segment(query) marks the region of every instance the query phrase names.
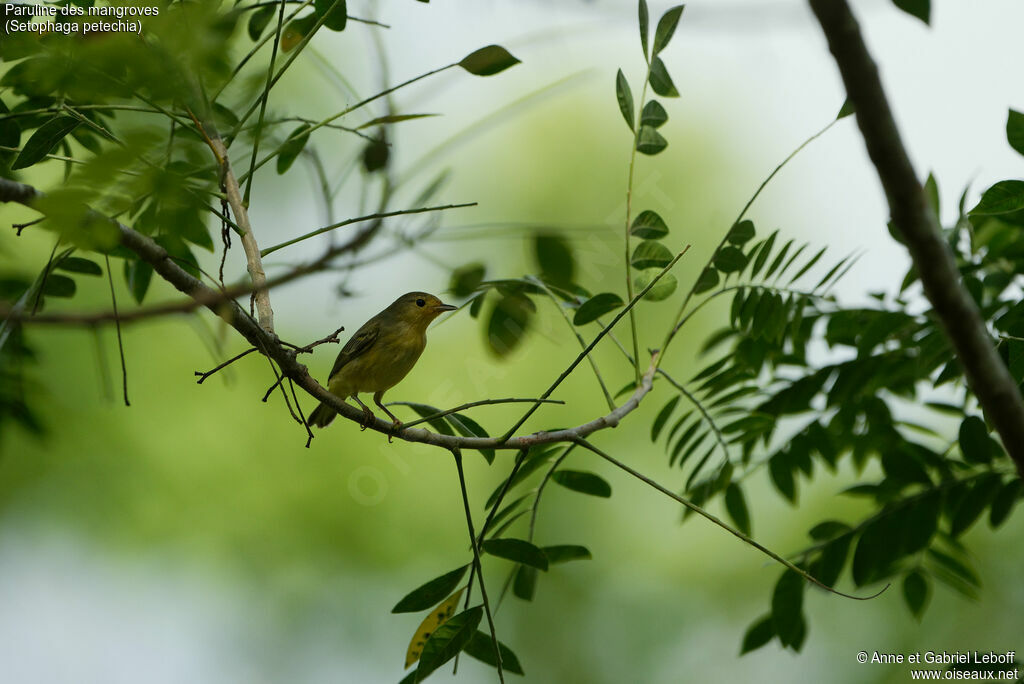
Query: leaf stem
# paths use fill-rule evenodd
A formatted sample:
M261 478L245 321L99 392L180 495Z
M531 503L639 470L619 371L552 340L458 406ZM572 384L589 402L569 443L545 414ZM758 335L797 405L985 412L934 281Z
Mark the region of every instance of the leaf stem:
M402 423L404 428L410 427L471 408L486 405L492 405L510 403L532 403L539 402L565 405L564 401L560 400L525 398L508 398L504 399L488 399L469 402L453 408L441 411L419 419L406 423ZM401 405L412 406L416 402L412 402L394 401L396 402L388 402L386 406Z
M870 596L860 597L844 593L826 585L788 560L777 554L708 512L704 509L675 493L616 459L583 439L579 439L576 443L596 454L636 478L710 521L739 539L748 545L757 549L775 561L796 573L809 582L831 593L858 601L869 600L877 597L888 588L889 583L880 591Z
M575 336L579 343L582 349L586 349L586 342L575 326L569 318L560 303L546 283L542 280L533 276L528 276L529 280L543 289L553 303L563 319ZM596 378L605 397L609 410L615 410L615 403L608 390L595 360L589 355L587 359L591 366Z
M690 248L687 244L651 281L642 291L634 296L618 314L613 318L611 322L600 331L591 342L559 376L542 395L538 401L502 437L500 441L505 442L517 431L540 406L540 401L548 398L554 391L596 346L599 341L630 311L642 297L656 285L663 276L667 274Z
M742 209L737 217L724 233L720 241L713 251L705 264L705 268L710 267L715 256L725 243L732 227L741 221L754 202L772 179L800 152L811 143L828 131L838 121L842 119L832 119L828 124L805 140L771 171L749 199ZM684 321L683 316L687 306L695 293L697 284L704 269L701 269L698 274L682 303L671 327L661 347L658 363L662 360L669 345L676 335Z
M504 684L504 680L501 655L489 601L482 572L479 548L472 520L472 516L467 491L461 453L460 449L452 449L458 473L462 498L464 506L467 525L473 553L473 563L479 578L480 590L489 628L491 639L495 654L496 666L500 682Z
M630 238L630 230L632 206L632 195L637 148L641 127L641 115L650 77L651 66L648 61L647 71L641 93L639 104L636 109L634 130L628 174L624 231L624 269L628 299L633 300L633 288L631 275L630 252L631 243ZM629 313L631 330L635 377L636 384L640 384L641 370L640 372L638 339L635 314L631 308Z
M260 256L264 257L283 248L347 225L370 220L379 219L400 215L413 214L477 206L476 202L465 203L409 209L398 210L389 212L383 212L352 218L323 227L300 236L265 249L260 252Z

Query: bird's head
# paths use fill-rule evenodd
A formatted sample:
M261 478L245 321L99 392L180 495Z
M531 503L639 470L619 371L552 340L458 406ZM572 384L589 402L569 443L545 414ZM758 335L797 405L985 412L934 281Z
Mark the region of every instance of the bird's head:
M456 310L457 307L443 303L440 299L433 295L423 292L411 292L403 295L397 299L388 307L387 312L399 320L410 325L425 329L427 325L443 312Z

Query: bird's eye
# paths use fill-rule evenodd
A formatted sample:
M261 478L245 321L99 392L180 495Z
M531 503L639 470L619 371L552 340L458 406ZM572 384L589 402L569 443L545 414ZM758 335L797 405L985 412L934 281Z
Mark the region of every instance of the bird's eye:
M416 300L416 305L420 307L424 307L426 303L424 299L421 298Z

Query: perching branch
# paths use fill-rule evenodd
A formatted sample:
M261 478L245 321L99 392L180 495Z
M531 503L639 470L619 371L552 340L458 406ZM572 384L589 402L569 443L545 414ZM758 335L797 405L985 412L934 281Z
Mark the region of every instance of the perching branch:
M1019 474L1024 475L1024 404L1018 387L996 351L992 338L974 300L963 286L953 254L931 209L902 142L880 80L877 67L867 49L857 22L845 0L810 0L810 4L822 28L839 69L870 156L886 194L893 223L911 255L925 292L955 349L971 389L1001 437L1004 447L1016 465Z
M226 322L279 367L283 373L316 400L327 404L339 414L356 423L364 424L366 419L362 411L350 405L321 386L296 359L298 352L283 345L276 336L264 329L233 300L225 300L224 295L206 285L179 266L160 245L148 237L114 220L92 211L91 219L107 222L118 230L121 244L153 267L154 271L180 291L196 300ZM641 401L651 390L654 367L644 374L640 384L629 399L609 413L572 428L506 437L467 437L444 435L417 428L394 429L391 422L376 417L366 426L375 431L410 442L429 444L447 449L500 449L519 450L542 444L577 441L599 430L617 426L622 419L638 407ZM44 195L29 185L0 178L0 202L14 202L31 208ZM574 368L583 359L582 354L570 368ZM602 338L599 334L592 343L590 349Z

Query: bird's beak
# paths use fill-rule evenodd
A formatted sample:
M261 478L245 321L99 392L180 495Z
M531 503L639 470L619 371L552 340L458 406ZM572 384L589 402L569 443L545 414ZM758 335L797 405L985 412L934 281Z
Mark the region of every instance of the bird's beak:
M443 303L436 306L434 310L439 313L456 310L458 307L452 305L444 304Z

